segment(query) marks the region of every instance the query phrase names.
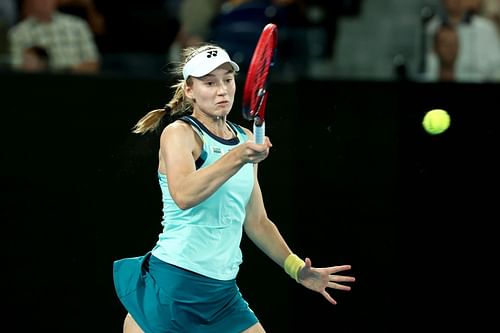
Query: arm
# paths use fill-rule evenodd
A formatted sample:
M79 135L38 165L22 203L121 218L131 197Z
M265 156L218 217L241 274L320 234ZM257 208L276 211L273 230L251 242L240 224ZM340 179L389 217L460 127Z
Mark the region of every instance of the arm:
M254 173L255 181L253 191L249 202L246 208L246 216L244 224L244 230L247 235L257 247L276 263L282 267L284 267L285 260L292 252L286 243L275 224L268 218L264 205L261 191L257 175L257 166L256 164Z
M160 165L165 166L166 173L172 198L181 209L186 209L192 207L205 199L215 192L218 188L239 170L245 163L258 163L267 157L270 143L259 145L252 142L246 142L225 154L218 160L208 167L196 170L195 161L201 150L201 141L189 124L179 121L171 124L165 128L160 139Z
M75 65L71 68L71 72L76 73L97 73L99 70L100 64L99 66L99 61L86 61L79 64Z
M255 183L251 198L247 206L247 214L244 225L245 231L248 236L256 246L275 262L283 268L300 283L307 288L317 292L324 296L332 305L337 303L325 289L330 288L349 291L351 287L341 284L341 282L355 282L354 277L338 275L337 273L352 268L348 265L336 266L321 268L314 268L309 257L304 262L291 251L275 224L267 217L259 184L257 180L257 164L255 167Z

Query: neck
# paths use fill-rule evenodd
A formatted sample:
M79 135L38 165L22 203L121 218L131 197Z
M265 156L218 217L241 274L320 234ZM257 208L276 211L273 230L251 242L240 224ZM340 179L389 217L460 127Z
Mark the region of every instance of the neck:
M440 70L439 77L440 81L453 81L455 80L455 76L454 69L449 67L447 68L441 68Z
M44 23L48 23L52 21L52 15L50 14L48 15L39 15L33 16L34 18L40 22Z
M193 117L200 121L210 132L217 136L221 138L227 139L231 139L234 135L232 131L228 127L226 123L226 117L218 116L209 116L202 114L203 115L193 113Z

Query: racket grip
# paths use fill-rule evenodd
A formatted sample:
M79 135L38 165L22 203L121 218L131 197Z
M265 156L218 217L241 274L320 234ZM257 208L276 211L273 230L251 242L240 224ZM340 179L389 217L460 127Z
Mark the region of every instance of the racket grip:
M254 132L255 142L258 144L262 144L264 143L265 133L265 122L261 122L263 123L261 125L257 125L255 121L253 131Z

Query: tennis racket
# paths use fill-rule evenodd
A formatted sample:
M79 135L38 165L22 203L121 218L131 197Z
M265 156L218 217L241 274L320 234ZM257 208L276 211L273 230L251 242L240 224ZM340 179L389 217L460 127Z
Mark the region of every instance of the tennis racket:
M249 65L242 97L243 103L243 115L245 119L253 121L253 130L256 143L261 144L264 142L265 132L265 112L268 94L267 86L270 69L274 65L277 46L277 25L270 23L263 28Z

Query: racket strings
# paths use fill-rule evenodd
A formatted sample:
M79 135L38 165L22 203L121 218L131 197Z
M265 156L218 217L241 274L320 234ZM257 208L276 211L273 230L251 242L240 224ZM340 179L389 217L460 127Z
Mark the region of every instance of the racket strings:
M255 117L263 104L267 91L267 86L268 76L270 72L270 68L273 63L273 52L274 52L272 48L266 47L267 48L262 48L257 51L256 55L260 55L257 62L255 67L255 71L251 74L254 79L253 90L254 91L250 91L252 98L250 102L250 108L251 106L250 114ZM267 42L271 44L271 41Z

